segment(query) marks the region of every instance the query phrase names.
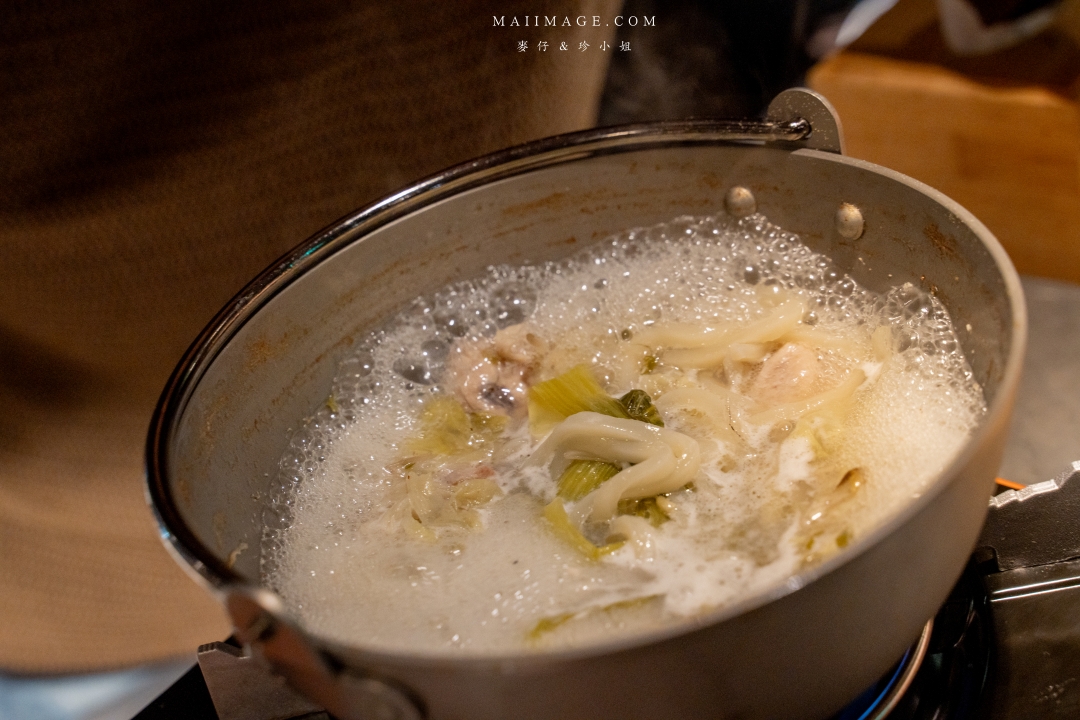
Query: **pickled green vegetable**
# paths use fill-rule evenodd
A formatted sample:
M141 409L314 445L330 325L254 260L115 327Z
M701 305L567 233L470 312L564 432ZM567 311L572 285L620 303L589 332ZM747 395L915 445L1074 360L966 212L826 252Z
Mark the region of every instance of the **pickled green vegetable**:
M418 435L409 440L406 446L409 451L418 454L447 455L463 455L482 450L502 433L507 421L505 417L480 413L469 413L453 398L441 395L426 402L420 417L420 429Z
M527 639L534 642L540 639L543 635L556 629L569 621L579 617L584 617L600 612L610 613L622 610L641 607L649 603L661 599L662 595L649 595L647 596L620 601L601 606L588 608L579 612L560 614L541 618L530 631L527 635Z
M652 526L657 527L670 519L669 517L658 505L655 497L635 499L628 499L620 500L618 506L618 513L624 515L634 515L648 520Z
M543 515L548 521L557 536L572 546L576 550L590 559L597 560L603 555L613 552L621 547L624 543L620 541L599 547L590 542L571 522L560 499L556 499L544 507Z
M639 389L633 389L618 400L631 418L664 428L664 423L659 413L648 394L644 391Z
M614 417L627 419L631 417L620 402L603 391L586 365L578 365L566 373L535 385L528 390L528 406L530 429L534 434L543 434L555 424L576 413L590 411Z
M545 634L557 628L574 617L575 613L564 613L562 614L541 618L526 636L531 641L537 640Z
M574 460L567 467L558 480L557 491L559 497L572 502L579 500L587 495L620 471L620 467L612 463L596 460Z

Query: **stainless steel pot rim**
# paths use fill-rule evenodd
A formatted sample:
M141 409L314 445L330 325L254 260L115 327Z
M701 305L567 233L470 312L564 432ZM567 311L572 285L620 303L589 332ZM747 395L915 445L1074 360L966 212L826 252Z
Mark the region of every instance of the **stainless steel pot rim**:
M191 533L183 522L168 482L169 446L178 421L202 375L234 335L255 313L309 268L387 224L441 200L486 184L548 167L603 155L674 146L729 144L732 124L709 121L676 121L597 129L557 136L500 151L444 170L348 215L310 238L267 268L228 303L194 341L174 371L152 417L147 442L147 495L165 545L202 580L219 591L232 587L255 587L229 568ZM410 655L344 645L329 638L318 638L327 649L376 661L407 661L414 665L432 667L459 666L463 663L497 666L507 671L612 653L666 640L753 610L792 593L861 555L910 519L934 499L977 451L990 427L1002 421L1010 409L1005 401L1019 380L1026 337L1026 309L1018 277L1005 251L987 228L969 212L942 193L914 179L872 163L817 150L797 149L793 153L845 164L883 176L930 197L976 233L988 250L1003 278L1012 311L1011 344L997 395L979 428L926 492L881 526L825 562L789 578L784 584L734 604L660 630L579 648L498 656ZM762 144L748 137L740 144Z

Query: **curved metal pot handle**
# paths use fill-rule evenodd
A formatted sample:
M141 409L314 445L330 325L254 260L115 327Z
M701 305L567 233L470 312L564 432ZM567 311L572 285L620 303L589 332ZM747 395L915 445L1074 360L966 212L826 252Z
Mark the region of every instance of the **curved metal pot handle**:
M277 595L265 589L239 586L225 590L225 605L233 623L237 639L296 690L321 704L338 720L421 720L425 717L420 700L406 689L387 679L357 676L348 671L334 671L323 655L314 649L299 629L286 619L281 602Z
M796 119L802 119L808 122L811 128L810 133L803 138L790 144L794 146L844 154L844 141L841 123L834 107L821 94L806 88L791 88L780 93L770 102L766 114L767 120L777 123L791 122Z
M596 150L615 147L651 136L659 142L678 134L692 133L699 141L718 142L761 142L774 144L792 150L806 148L842 154L844 145L840 121L833 106L821 95L807 88L790 88L775 96L768 106L765 120L728 120L716 119L694 120L671 120L581 131L570 135L536 141L542 143L563 140L568 137L577 137L586 142L591 142Z

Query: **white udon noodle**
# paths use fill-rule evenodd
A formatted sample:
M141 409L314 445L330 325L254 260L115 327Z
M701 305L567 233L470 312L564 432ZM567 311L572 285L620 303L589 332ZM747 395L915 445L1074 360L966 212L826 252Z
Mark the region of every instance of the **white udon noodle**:
M684 434L647 424L641 421L616 418L592 412L581 412L558 424L548 437L536 450L530 459L532 463L550 465L557 478L573 458L584 458L631 464L585 497L579 507L581 521L603 522L614 519L619 500L646 498L678 490L693 480L700 468L700 452L697 442Z
M667 427L589 413L572 414L540 441L517 422L487 458L503 494L478 511L482 527L466 531L438 528L438 539L429 545L390 531L378 520L403 500L386 468L401 460L406 439L417 431L418 406L453 389L437 384L429 389L393 380L392 363L432 337L425 310L398 318L399 329L378 335L371 347L377 382L353 391L347 372L333 393L349 423L312 421L304 448L321 446L320 455L284 459L282 468L301 467L287 494L291 526L270 538L264 549L270 581L311 629L358 644L417 652L515 652L526 648L588 643L612 633L638 632L766 591L825 550L806 551L806 539L838 537L838 527L855 539L916 495L960 447L982 410L980 391L969 376L942 308L924 294L903 287L882 298L845 285L846 277L808 292L795 281L743 283L717 249L747 247L758 267L780 258L772 277L820 277L830 272L821 259L757 217L732 226L713 218L688 222L697 240L665 239L666 226L645 232L659 238L650 252L624 252L642 243L615 241L612 252L541 270L496 270L488 284L442 293L482 308L506 276L525 283L538 297L524 321L549 346L533 383L586 362L615 395L635 387L649 391ZM623 470L567 509L573 523L629 542L597 562L583 558L550 533L538 511L554 494L554 481L571 459L612 460ZM750 391L765 362L794 346L811 349L820 363L818 378L787 401L755 399ZM657 496L671 520L656 528L641 516L617 514L620 500ZM867 480L854 501L830 489L846 470L859 467ZM821 459L812 443L840 432L844 442ZM529 629L553 618L561 619L539 642L528 641ZM722 290L704 300L684 288L692 281ZM808 519L816 512L835 519L824 534ZM939 348L934 354L905 338L916 335ZM655 372L642 371L643 356L661 359ZM459 342L490 342L482 331Z

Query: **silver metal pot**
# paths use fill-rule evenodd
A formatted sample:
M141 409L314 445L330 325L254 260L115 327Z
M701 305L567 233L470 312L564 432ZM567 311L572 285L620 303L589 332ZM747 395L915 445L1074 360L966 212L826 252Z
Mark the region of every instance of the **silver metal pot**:
M341 718L430 718L439 720L825 717L895 664L942 602L964 565L985 515L1018 381L1026 334L1024 303L1017 275L1000 245L978 220L940 193L898 173L840 155L840 131L827 103L805 91L789 91L773 101L768 124L671 123L578 133L518 147L450 169L355 213L304 243L246 287L196 340L165 388L148 439L148 489L167 546L226 602L240 638L290 682ZM948 307L990 410L966 447L925 493L885 525L826 562L769 593L703 617L694 625L580 650L483 658L435 658L377 652L312 635L286 613L273 591L260 587L258 554L265 506L274 490L278 462L293 428L326 398L338 363L364 331L377 326L416 295L483 272L489 264L553 261L623 229L660 223L679 215L715 213L726 207L736 214L755 207L829 257L866 287L880 291L908 280L934 293Z

